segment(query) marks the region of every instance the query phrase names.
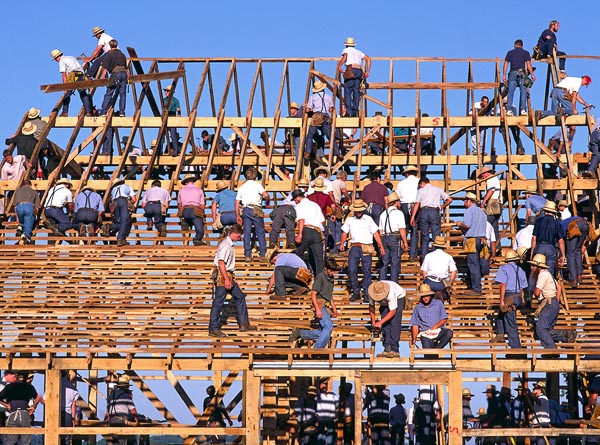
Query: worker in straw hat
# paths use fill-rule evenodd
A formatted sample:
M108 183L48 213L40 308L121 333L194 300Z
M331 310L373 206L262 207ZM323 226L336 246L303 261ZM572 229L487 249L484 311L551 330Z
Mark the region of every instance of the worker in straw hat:
M531 276L536 282L533 295L539 302L538 310L535 312L538 318L535 328L537 336L544 349L556 349L555 341L572 343L576 340L577 334L575 330L555 330L554 327L556 323L560 309L560 304L559 297L561 290L561 284L550 274L548 266L546 263L546 257L542 254L536 254L530 262L531 266Z
M103 58L110 50L109 42L114 38L106 33L102 27L94 27L92 30L93 37L97 38L98 42L96 47L89 58L85 59L85 63L84 68L86 68L86 75L92 78L96 78Z
M167 228L166 223L166 218L167 210L170 204L171 196L168 190L162 187L161 181L157 179L152 181L151 186L146 192L143 197L141 203L147 223L147 230L152 230L153 224L161 237L165 237Z
M496 318L496 336L493 341L503 343L505 333L507 336L510 348L520 348L521 346L516 319L517 311L522 304L524 291L529 286L525 272L519 265L521 258L514 250L510 249L505 253L504 264L498 270L495 281L500 285L499 291L500 295L499 304L500 309Z
M388 279L388 271L390 281L398 282L400 270L400 258L402 250L408 250L408 242L406 236L406 226L404 216L400 209L400 200L397 193L393 192L387 196L387 209L380 215L379 228L385 250L385 254L382 257L379 275L380 280Z
M80 64L74 56L65 56L62 51L55 49L51 51L51 58L59 64L59 71L62 77L62 83L71 83L86 80L82 66ZM94 109L91 95L89 95L86 88L77 90L85 110L86 116L94 116ZM70 98L74 91L73 89L65 93L63 97L61 117L67 117L70 103Z
M300 133L301 129L299 127L293 128L286 129L286 134L285 145L291 147L293 146L294 151L296 160L298 157L298 152L300 141ZM299 106L298 102L292 101L289 105L289 113L288 118L302 118L303 112L303 108Z
M465 252L467 253L467 264L470 290L465 293L471 295L481 295L482 289L482 267L485 260L481 258L481 253L486 237L486 226L487 218L485 212L477 205L478 201L477 196L471 192L467 192L464 198L466 210L464 213L464 220L458 222L457 226L464 235Z
M496 240L500 241L499 232L499 220L502 213L502 190L499 176L493 176L496 172L487 166L482 166L477 172L477 179L485 179L486 190L481 202L480 207L485 210L488 222L492 225L496 239Z
M317 79L313 86L313 93L305 106L305 112L313 114L309 122L310 126L306 138L304 153L304 165L307 166L310 164L310 158L314 151L314 143L313 139L319 129L329 142L333 139L333 154L339 157L339 149L337 143L333 134L330 120L331 114L335 112L332 97L329 93L325 92L326 84Z
M53 187L48 190L48 194L44 206L44 215L46 218L46 224L56 236L66 236L65 232L73 227L69 215L74 211L73 196L71 190L72 184L67 178L62 178L57 181Z
M207 244L203 241L204 235L204 226L205 198L203 190L199 187L195 185L197 178L194 174L187 174L181 182L183 187L179 190L177 199L178 209L178 217L189 226L194 227L195 233L193 241L193 245L198 246Z
M216 186L216 193L212 203L211 210L213 222L213 229L221 230L226 226L236 223L235 204L237 193L236 191L230 189L230 181L218 180Z
M382 331L384 351L378 355L378 357L393 358L399 358L399 345L401 332L402 314L405 304L406 291L400 285L393 281L382 280L374 282L369 286L368 293L370 298L369 305L369 313L372 330L375 332ZM376 305L379 304L379 319L376 315Z
M457 267L454 258L449 254L445 250L448 246L445 236L436 236L432 245L434 250L426 255L422 263L420 268L424 284L428 284L437 294L441 301L449 301L453 291L453 285L457 275Z
M550 274L555 275L557 259L560 267L565 263L566 257L564 238L564 231L558 219L558 212L555 202L547 200L545 205L542 210L544 215L537 217L534 226L530 252L531 258L536 254L541 254L545 256L546 264L549 270ZM557 258L556 246L558 246L560 253L560 258Z
M172 85L168 85L163 89L165 96L163 99L163 107L168 108L168 115L172 117L181 117L181 109L179 100L170 92L174 89ZM168 129L170 141L170 149L171 156L178 156L180 150L179 139L179 135L176 127L169 127ZM162 146L162 140L161 143Z
M10 137L5 139L5 144L9 145L13 144L17 150L17 155L21 155L25 157L27 161L27 165L32 162L34 166L37 166L37 159L31 160L37 141L34 135L37 129L36 125L29 121L25 122L20 132L14 134Z
M370 57L355 47L355 39L349 36L344 43L345 47L339 60L336 69L336 80L341 72L343 73L344 85L344 101L348 117L355 117L359 116L360 93L360 87L362 80L368 78L370 71L371 61ZM364 72L363 69L363 61L364 63ZM341 69L344 65L345 69Z
M116 386L109 395L107 399L107 419L110 426L120 427L127 426L139 426L139 418L132 396L130 378L126 375L119 375ZM116 436L113 441L116 445L127 445L127 436Z
M450 341L453 336L453 331L445 327L448 320L448 316L446 312L442 301L433 298L435 293L428 284L421 284L417 293L420 300L414 307L410 322L411 328L411 346L415 345L418 338L420 338L423 348L444 348Z
M27 120L36 126L36 130L33 135L35 139L39 141L41 135L47 125L47 124L41 117L41 109L33 107L29 109L27 116Z
M533 409L533 415L531 421L531 427L536 428L547 428L551 427L550 406L548 398L546 394L546 381L539 381L534 384L532 393L533 397L533 401L532 405ZM532 438L532 444L541 445L545 445L546 441L544 436L541 436Z
M342 226L342 232L340 244L340 252L346 250L346 241L350 236L350 250L348 256L348 274L352 290L351 302L360 300L361 298L358 276L358 269L360 263L363 273L363 279L362 284L363 296L362 296L364 303L369 301L368 289L371 283L371 270L373 258L375 251L373 245L375 240L379 247L379 251L381 255L385 255L385 249L380 235L379 228L375 223L372 218L364 213L367 209L367 204L361 199L357 199L352 204L351 209L354 213L352 217L348 217Z

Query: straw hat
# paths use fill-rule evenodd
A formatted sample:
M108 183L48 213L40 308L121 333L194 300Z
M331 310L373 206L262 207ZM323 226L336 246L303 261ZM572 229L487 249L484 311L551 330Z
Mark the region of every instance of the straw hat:
M368 207L368 205L361 199L357 199L352 203L351 208L351 210L357 212L361 212L365 211Z
M473 397L473 394L471 393L469 388L464 388L462 391L462 397Z
M404 174L408 172L413 172L418 173L418 171L419 171L417 167L412 165L409 165L404 168L402 173Z
M396 192L393 192L388 195L387 200L388 204L391 204L396 202L400 200L400 199Z
M322 173L324 173L328 178L330 175L329 169L323 166L319 166L321 167L317 167L314 171L315 176L319 176Z
M435 293L428 284L421 284L419 287L419 291L417 292L417 296L421 297L423 296L434 295Z
M345 46L355 46L355 39L352 37L347 37L344 43Z
M269 253L268 251L266 256L268 260L268 264L269 263L273 260L273 258L279 254L279 249L275 248L271 251Z
M555 213L559 213L556 206L556 203L552 201L548 200L546 200L546 204L543 208L542 210L549 212Z
M378 281L374 281L376 282L372 282L368 288L368 294L372 300L377 301L381 301L385 299L389 294L390 288L389 284L384 282Z
M182 185L186 185L189 182L195 182L197 181L197 177L196 176L192 174L188 174L181 180Z
M219 191L223 190L229 187L229 182L224 180L219 180L216 185L216 190Z
M314 181L312 188L316 191L322 191L326 189L327 187L328 186L324 183L324 179L321 177L317 177Z
M537 188L536 186L532 184L528 184L526 187L525 191L522 193L527 194L534 194L537 192Z
M26 122L23 126L21 131L23 135L30 135L34 134L37 128L36 125L30 122Z
M535 383L534 388L539 388L543 390L544 392L546 389L546 382L544 381L539 381Z
M306 178L302 178L298 180L297 185L299 187L303 187L308 188L310 184Z
M518 248L516 252L520 259L523 260L526 253L526 252L530 249L524 246L522 246Z
M63 55L63 52L58 49L55 49L50 52L51 56L52 59L55 60L59 57Z
M476 171L476 175L478 178L485 173L492 173L495 171L490 168L491 167L485 166Z
M104 29L100 27L94 27L92 31L93 35L93 36L97 36L99 34L104 33Z
M28 117L29 119L33 119L37 118L40 114L41 110L37 108L33 107L28 111Z
M172 85L168 85L168 86L162 89L165 91L170 92L172 89Z
M504 262L518 261L521 260L521 256L520 256L512 249L508 249L505 254Z
M131 384L129 377L126 375L122 375L118 377L117 386L120 387L129 387Z
M475 203L479 202L477 197L474 193L470 192L466 192L465 196L464 197L465 200L469 200Z
M56 186L61 185L67 185L72 186L72 184L69 180L65 178L60 178L55 184Z
M322 91L326 88L326 84L318 80L314 83L313 88L313 92L316 93Z
M527 262L533 265L544 269L548 269L548 267L546 263L546 256L542 254L535 254L532 260Z
M95 192L95 189L89 185L84 186L81 190L81 194L82 193L87 190L89 190L93 192Z
M440 235L439 235L437 236L436 236L432 244L435 247L443 248L447 248L446 238L444 236Z
M557 205L558 207L562 206L566 207L568 206L568 202L565 200L559 200L559 201Z
M483 392L484 394L487 393L497 394L498 390L497 392L495 385L487 385L486 390Z
M295 109L299 109L299 106L297 102L291 102L289 106L290 109L294 108Z
M311 386L308 387L307 391L307 395L311 395L315 396L319 393L318 392L316 387L311 385Z
M229 137L228 139L231 143L232 142L237 139L237 135L236 133L232 133Z
M150 146L152 147L156 147L157 143L157 141L158 140L155 139L151 140Z
M123 178L119 178L115 180L112 185L113 188L121 184L125 183L125 179Z

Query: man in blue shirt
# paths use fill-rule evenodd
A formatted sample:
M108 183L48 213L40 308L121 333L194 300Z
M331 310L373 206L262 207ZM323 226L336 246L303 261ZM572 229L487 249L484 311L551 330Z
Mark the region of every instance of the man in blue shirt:
M130 232L132 224L131 212L129 208L130 202L135 205L137 199L135 193L131 187L125 183L125 179L118 179L114 184L111 193L111 198L115 205L113 213L113 221L110 227L110 233L117 233L117 246L121 247L128 244L126 239Z
M519 101L519 111L521 116L527 116L527 89L524 83L526 77L530 72L532 80L535 80L529 52L523 49L523 40L517 39L514 43L514 49L510 50L506 55L503 67L503 82L507 83L508 87L506 109L506 114L510 116L516 114L513 105L514 90L518 87L520 92ZM507 70L510 63L510 70L507 77Z
M326 84L318 80L313 84L313 92L304 108L304 112L308 113L312 112L312 116L309 122L310 126L305 140L304 159L304 163L307 167L309 165L311 153L313 153L313 139L319 129L329 142L332 138L331 115L335 110L331 94L325 93ZM339 150L334 137L333 142L333 155L339 156Z
M291 295L302 295L309 291L308 285L311 277L306 264L299 256L293 253L280 253L278 249L274 249L268 256L269 263L275 266L273 273L270 277L266 292L268 296L274 288L274 294L270 296L270 300L286 300L286 288L290 288L294 289Z
M467 253L467 262L470 284L470 290L466 292L469 295L481 295L482 288L481 281L482 276L481 269L482 265L481 250L486 238L486 228L487 216L484 211L477 204L477 198L475 194L467 192L464 199L466 210L464 213L464 221L458 223L459 229L463 232L465 239L465 250Z
M453 336L452 330L445 328L448 318L443 303L439 300L433 298L435 292L426 284L422 284L419 288L418 296L420 297L420 301L414 307L410 322L411 326L411 346L414 346L419 336L423 348L427 349L434 348L442 349L448 344Z
M577 216L572 217L562 220L561 224L563 232L566 236L564 241L565 245L567 263L568 277L568 284L572 287L577 288L583 274L583 247L587 240L590 228L588 222L585 218ZM573 230L568 230L570 225Z
M523 290L528 287L527 277L523 269L517 263L522 259L514 250L510 249L506 253L504 260L506 264L502 265L498 270L495 282L500 284L500 310L496 319L496 337L493 342L504 342L504 333L508 338L508 343L511 348L520 348L521 346L516 320L516 313L522 303Z
M564 233L559 220L557 219L558 211L555 203L548 200L543 208L544 215L536 217L530 251L532 259L535 254L543 254L546 258L546 264L550 273L554 276L557 259L556 246L558 246L562 257L558 261L559 266L564 264L566 256L565 252Z
M105 210L101 197L91 186L85 186L77 196L74 203L74 219L73 221L74 227L78 228L79 234L81 236L93 236L100 220Z
M537 189L535 185L528 185L526 188L525 194L526 202L525 200L526 215L525 219L529 218L532 214L535 218L542 209L546 203L546 199L536 193Z
M552 20L549 25L549 28L543 31L540 36L536 45L539 51L539 57L551 57L553 54L553 50L556 49L556 57L565 56L566 52L558 51L556 33L559 29L559 22L556 20ZM560 58L558 59L560 71L565 72L566 59L564 58Z

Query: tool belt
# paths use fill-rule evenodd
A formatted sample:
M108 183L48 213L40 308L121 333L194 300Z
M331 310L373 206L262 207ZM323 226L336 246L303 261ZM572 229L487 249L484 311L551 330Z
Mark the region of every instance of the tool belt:
M486 204L485 209L486 216L487 215L496 216L501 215L502 211L502 205L498 199L489 199Z
M73 71L67 74L67 83L73 83L82 80L86 80L86 77L84 73L80 71Z
M500 311L503 313L509 313L514 311L515 309L514 300L513 296L509 296L504 298L504 305L500 306Z
M362 250L362 254L365 255L372 255L376 253L373 244L353 243L350 245L353 247L360 247Z
M320 126L324 123L329 121L329 115L325 113L319 112L313 112L312 116L310 120L310 126Z
M265 216L264 211L263 211L261 206L259 205L254 205L250 204L252 205L248 205L245 207L252 208L253 212L253 216L262 218Z
M306 268L302 268L302 266L300 269L299 267L294 279L304 284L308 287L308 286L312 279L312 275L308 269Z
M216 286L221 286L221 287L225 286L225 277L220 273L218 268L214 267L212 272L212 276L213 282ZM234 273L228 271L227 274L232 282L234 281Z

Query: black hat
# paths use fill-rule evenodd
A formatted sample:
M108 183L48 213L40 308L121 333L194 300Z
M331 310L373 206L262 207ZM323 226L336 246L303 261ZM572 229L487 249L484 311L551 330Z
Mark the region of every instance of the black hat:
M297 189L292 192L292 199L296 199L298 197L304 197L305 193L304 191L300 189Z

